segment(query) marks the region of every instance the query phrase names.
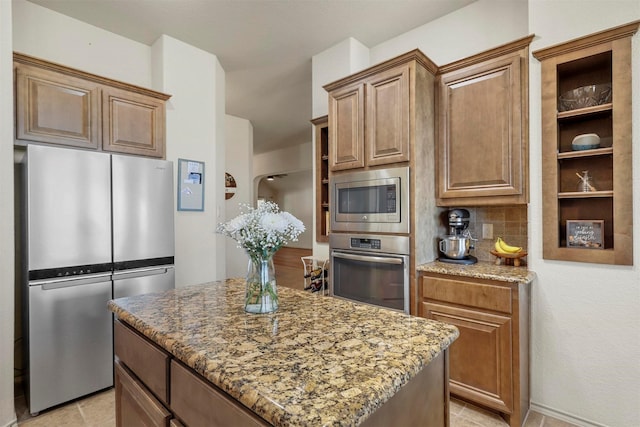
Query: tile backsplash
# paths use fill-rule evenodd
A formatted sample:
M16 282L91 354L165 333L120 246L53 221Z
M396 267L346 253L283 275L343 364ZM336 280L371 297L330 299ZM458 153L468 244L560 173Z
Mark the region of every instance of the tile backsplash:
M526 205L518 205L514 206L484 207L466 208L470 213L469 229L473 237L478 240L475 243L475 250L471 253L482 261L495 261L495 257L489 251L493 249L497 236L502 237L508 244L516 246L522 246L526 251L528 248L528 214ZM482 239L483 224L491 224L493 228L493 238L489 239ZM525 257L523 261L527 261Z

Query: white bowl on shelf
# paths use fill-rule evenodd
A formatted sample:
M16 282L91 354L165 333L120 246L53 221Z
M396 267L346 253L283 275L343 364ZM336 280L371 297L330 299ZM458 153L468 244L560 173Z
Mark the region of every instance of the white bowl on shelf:
M585 150L598 148L600 145L600 137L594 133L588 134L583 134L576 136L573 140L571 145L573 150Z

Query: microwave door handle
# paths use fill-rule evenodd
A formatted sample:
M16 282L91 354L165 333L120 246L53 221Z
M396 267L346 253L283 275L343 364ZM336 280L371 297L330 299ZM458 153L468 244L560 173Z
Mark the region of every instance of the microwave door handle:
M358 261L369 262L375 262L379 263L399 265L403 264L403 260L399 258L394 258L371 256L364 256L352 254L338 253L334 252L333 255L335 258L339 258Z

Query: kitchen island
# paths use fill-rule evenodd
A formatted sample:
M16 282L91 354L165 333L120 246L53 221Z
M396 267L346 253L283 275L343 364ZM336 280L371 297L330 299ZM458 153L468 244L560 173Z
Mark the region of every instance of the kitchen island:
M258 315L245 313L243 307L244 281L239 279L228 280L181 288L166 292L118 299L109 302L109 307L116 315L116 412L119 420L139 402L155 400L159 425L173 424L190 426L215 424L297 426L411 425L448 425L448 346L458 337L458 330L453 326L384 309L282 287L278 288L280 307L274 314ZM133 396L144 393L144 400ZM159 368L153 368L156 358Z

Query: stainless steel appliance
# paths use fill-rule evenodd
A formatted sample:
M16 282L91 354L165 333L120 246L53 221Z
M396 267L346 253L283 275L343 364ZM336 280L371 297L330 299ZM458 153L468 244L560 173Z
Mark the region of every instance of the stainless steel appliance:
M136 157L112 155L112 164L113 256L113 272L114 298L170 289L175 286L174 257L173 174L173 162Z
M30 145L26 149L22 195L24 201L23 228L24 323L28 377L27 390L30 412L34 414L53 406L111 386L113 382L113 318L105 306L114 296L114 285L119 296L173 287L173 176L171 162L136 159L132 164L128 158L103 153L44 146ZM121 279L141 275L143 269L163 267L163 275L144 270L147 277L137 277L136 281L145 285L136 287Z
M474 239L468 229L470 216L469 210L464 209L451 209L448 213L449 234L443 237L439 242L439 249L442 255L439 257L439 261L460 264L473 264L477 262L477 259L469 253L471 249L474 249Z
M410 243L409 236L330 234L331 277L331 295L409 313L409 274L410 262L409 255Z
M410 233L409 216L409 193L410 187L408 167L402 167L346 173L330 177L331 199L329 204L332 208L331 217L331 231L379 233L385 232L394 233Z

